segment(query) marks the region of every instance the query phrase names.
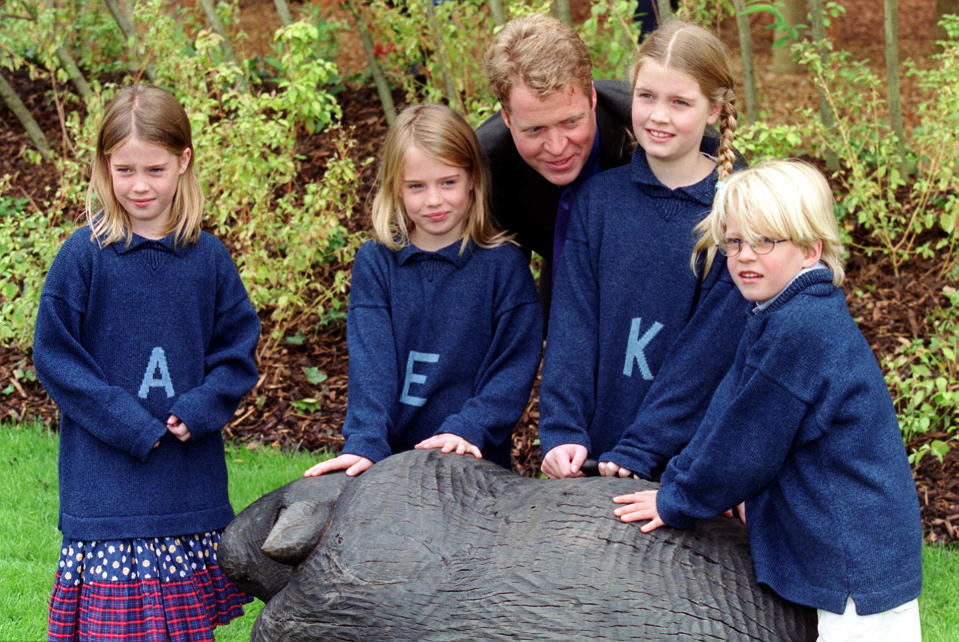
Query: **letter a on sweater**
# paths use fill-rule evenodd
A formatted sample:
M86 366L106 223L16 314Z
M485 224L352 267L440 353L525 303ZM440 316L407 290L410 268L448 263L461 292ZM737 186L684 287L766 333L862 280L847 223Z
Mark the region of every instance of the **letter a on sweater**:
M153 347L150 357L138 394L140 398L147 399L150 388L159 387L164 388L167 397L170 398L174 396L174 389L167 365L167 361L162 347ZM159 369L159 377L156 376Z

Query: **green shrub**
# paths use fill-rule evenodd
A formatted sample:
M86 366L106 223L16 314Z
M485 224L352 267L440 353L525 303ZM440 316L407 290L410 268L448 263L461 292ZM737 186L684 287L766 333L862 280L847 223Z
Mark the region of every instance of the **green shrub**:
M5 196L0 189L0 317L4 318L0 326L0 344L12 346L25 351L32 343L33 328L36 310L47 269L71 226L56 222L55 218L33 209L27 199Z
M933 58L937 64L934 68L921 70L908 62L909 73L918 77L918 85L927 97L920 102L916 111L920 121L906 140L907 158L903 159L898 150L898 140L888 123L884 84L863 62L852 60L849 52L829 52L823 59L812 44L796 45L801 61L808 66L836 118L836 126L830 130L824 129L812 110L806 110L804 117L813 130L812 152L822 157L828 151L835 153L842 165L834 177L838 185L837 205L840 218L860 225L868 234L868 241L861 249L868 255L878 251L887 257L893 270L898 275L901 265L916 256L939 257L943 275L959 262L956 251L956 222L959 212L955 178L959 173L959 139L956 134L959 123L959 21L948 15L944 23L951 38L941 44L943 52ZM934 231L935 239L929 240L926 232ZM907 168L911 176L903 175L903 167Z
M948 442L959 438L959 330L959 292L948 286L943 292L951 299L949 307L936 309L930 316L935 332L926 339L918 338L900 347L895 353L884 358L881 365L896 406L904 441L909 442L918 437L928 434L946 434L948 439L926 442L922 448L910 454L910 459L914 464L928 452L941 459L950 446Z
M171 90L184 105L193 126L197 173L207 199L205 227L228 241L255 306L276 321L275 339L294 323L315 314L320 321L342 319L348 280L348 265L358 244L343 225L357 203L358 174L349 154L353 144L349 131L339 126L340 108L329 85L340 81L335 64L318 56L317 51L328 51L328 36L311 22L297 22L277 31L273 85L263 87L248 65L227 61L220 46L220 37L208 29L195 29L195 38L188 35L184 25L199 25L184 9L171 8L165 0L145 0L137 4L133 17L142 33L141 41L156 70L157 84ZM98 86L85 111L69 111L63 123L71 152L54 159L61 189L48 203L32 204L0 194L0 296L5 322L0 330L0 343L28 347L42 280L57 248L71 227L67 213L83 209L96 132L103 106L118 90L114 82ZM322 132L335 142L336 151L321 183L298 185L297 137ZM58 73L56 59L47 57L48 73ZM78 19L78 24L100 23Z

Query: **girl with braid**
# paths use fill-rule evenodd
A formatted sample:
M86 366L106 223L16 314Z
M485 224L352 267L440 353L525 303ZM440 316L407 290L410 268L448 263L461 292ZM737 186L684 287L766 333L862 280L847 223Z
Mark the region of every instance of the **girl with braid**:
M704 28L674 20L646 38L631 72L633 131L638 143L630 164L600 173L578 192L554 289L542 380L540 433L544 473L552 478L579 477L586 457L598 460L600 474L657 479L667 461L691 440L716 386L731 363L744 325L745 303L720 259L697 275L689 267L689 257L695 248L694 227L708 214L721 181L734 170L733 134L736 126L733 81L723 44ZM703 138L708 124L720 129L720 140Z

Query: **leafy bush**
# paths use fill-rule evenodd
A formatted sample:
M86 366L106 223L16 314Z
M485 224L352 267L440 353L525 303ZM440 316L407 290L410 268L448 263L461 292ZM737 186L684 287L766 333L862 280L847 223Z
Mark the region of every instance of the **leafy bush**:
M157 84L173 91L188 112L193 129L197 173L207 199L205 226L230 244L255 306L275 320L276 336L265 344L268 350L293 322L314 314L326 321L341 318L347 289L348 265L358 244L343 225L356 203L358 175L348 153L353 144L348 131L339 126L340 107L326 85L340 80L334 63L315 56L317 50L328 47L315 23L297 22L277 32L273 86L263 86L247 65L231 62L220 47L221 38L208 29L197 29L192 37L183 26L191 23L184 9L171 9L166 0L142 0L133 14L149 59L154 61ZM63 123L72 151L55 159L61 186L53 201L32 212L23 211L28 204L3 196L0 209L13 212L0 218L0 250L4 268L0 280L0 298L6 322L0 330L0 341L7 345L30 346L33 320L43 277L69 225L60 224L67 211L82 211L97 126L104 104L116 93L117 84L105 81L86 106L86 112L70 111ZM321 183L297 185L297 135L322 132L336 141L336 152ZM48 56L44 64L56 65L58 61Z
M813 152L821 155L829 149L838 156L842 166L834 177L839 184L838 209L840 218L853 220L866 230L872 242L861 248L869 255L876 251L886 255L896 275L904 262L916 256L942 258L942 275L951 270L959 261L956 251L956 222L959 211L955 178L959 173L959 139L956 134L959 123L959 21L948 15L945 24L951 40L941 43L944 52L934 57L938 64L935 68L922 70L909 63L910 73L920 78L918 84L929 96L920 103L916 112L921 120L906 140L907 158L903 159L898 150L898 140L888 123L883 82L862 62L852 60L848 52L831 52L823 59L811 44L797 45L801 61L809 67L828 104L836 116L836 126L830 131L824 129L812 110L806 110L805 118L814 131ZM928 242L923 234L934 230L939 238ZM903 174L903 166L912 174L911 178Z
M24 350L31 345L36 308L47 269L66 234L69 226L58 224L50 217L33 209L25 198L15 198L0 194L0 315L3 319L0 329L0 343ZM1 188L6 180L0 180Z
M927 339L915 339L884 359L882 365L886 380L896 405L904 440L908 442L922 435L943 433L948 435L948 440L937 439L925 443L921 449L909 454L914 464L928 452L941 459L949 447L948 441L959 438L959 320L959 292L949 286L945 291L950 300L950 306L944 309L936 309L931 316L936 332Z
M595 78L618 78L626 80L636 52L640 25L633 20L633 15L636 9L636 3L629 0L607 0L590 4L590 16L581 27L580 34L589 47L591 58L593 62Z

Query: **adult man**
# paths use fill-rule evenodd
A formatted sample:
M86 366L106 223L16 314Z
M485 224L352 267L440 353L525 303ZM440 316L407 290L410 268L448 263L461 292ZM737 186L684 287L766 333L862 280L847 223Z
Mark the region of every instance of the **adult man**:
M476 133L489 158L492 176L492 210L501 226L517 235L517 241L528 252L535 252L544 259L539 292L547 307L554 266L558 257L576 190L586 179L603 170L628 163L633 149L630 127L631 95L626 83L615 81L593 81L591 59L586 45L568 25L546 15L534 15L510 21L500 32L486 54L486 72L493 93L503 109L480 125Z

